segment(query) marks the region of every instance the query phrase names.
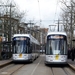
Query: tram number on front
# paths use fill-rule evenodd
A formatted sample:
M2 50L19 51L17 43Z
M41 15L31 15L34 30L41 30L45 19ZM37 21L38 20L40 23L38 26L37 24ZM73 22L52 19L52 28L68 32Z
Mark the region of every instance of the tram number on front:
M23 57L22 56L22 54L19 54L19 58Z
M59 55L56 55L55 58L55 60L58 60L59 59Z

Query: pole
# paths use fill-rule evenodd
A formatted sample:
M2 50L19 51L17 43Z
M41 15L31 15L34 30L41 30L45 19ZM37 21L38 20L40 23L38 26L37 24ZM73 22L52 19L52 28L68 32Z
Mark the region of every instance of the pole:
M58 33L59 31L59 18L58 20Z
M9 37L8 41L11 42L11 4L10 5L10 20L9 31L9 36L7 37ZM11 57L11 43L9 45L9 57Z
M70 36L71 34L70 39L70 43L71 41L70 45L72 49L72 41L73 33L72 22L72 11L73 9L72 0L71 1L71 29L70 27L71 31L70 29L71 33Z

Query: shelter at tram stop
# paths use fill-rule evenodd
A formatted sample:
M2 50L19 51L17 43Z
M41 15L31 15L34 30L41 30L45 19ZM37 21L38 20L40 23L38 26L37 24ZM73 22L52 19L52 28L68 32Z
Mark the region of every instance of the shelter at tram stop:
M12 53L11 49L10 51L9 49L11 42L5 41L1 36L0 38L0 60L5 59L7 59L11 57Z

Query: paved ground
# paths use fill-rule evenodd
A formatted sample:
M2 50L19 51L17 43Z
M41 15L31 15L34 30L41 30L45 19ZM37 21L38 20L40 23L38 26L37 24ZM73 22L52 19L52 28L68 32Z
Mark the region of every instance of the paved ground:
M0 67L1 67L12 62L12 60L10 59L8 60L0 60Z
M73 62L71 59L67 59L69 60L67 61L70 66L75 70L75 59Z
M1 67L12 62L12 59L7 59L9 60L0 60L0 67ZM67 59L69 60L67 61L70 66L75 70L75 59L73 62L71 59Z

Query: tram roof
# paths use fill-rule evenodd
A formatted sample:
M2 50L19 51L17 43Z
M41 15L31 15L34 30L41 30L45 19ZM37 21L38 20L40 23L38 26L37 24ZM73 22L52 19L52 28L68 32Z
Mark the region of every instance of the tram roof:
M29 37L32 42L38 44L40 44L37 39L36 39L30 34L14 34L13 37L23 36L28 37Z
M23 36L30 37L30 35L28 34L14 34L13 37Z
M66 32L48 32L47 35L55 35L53 34L63 35L67 36Z

